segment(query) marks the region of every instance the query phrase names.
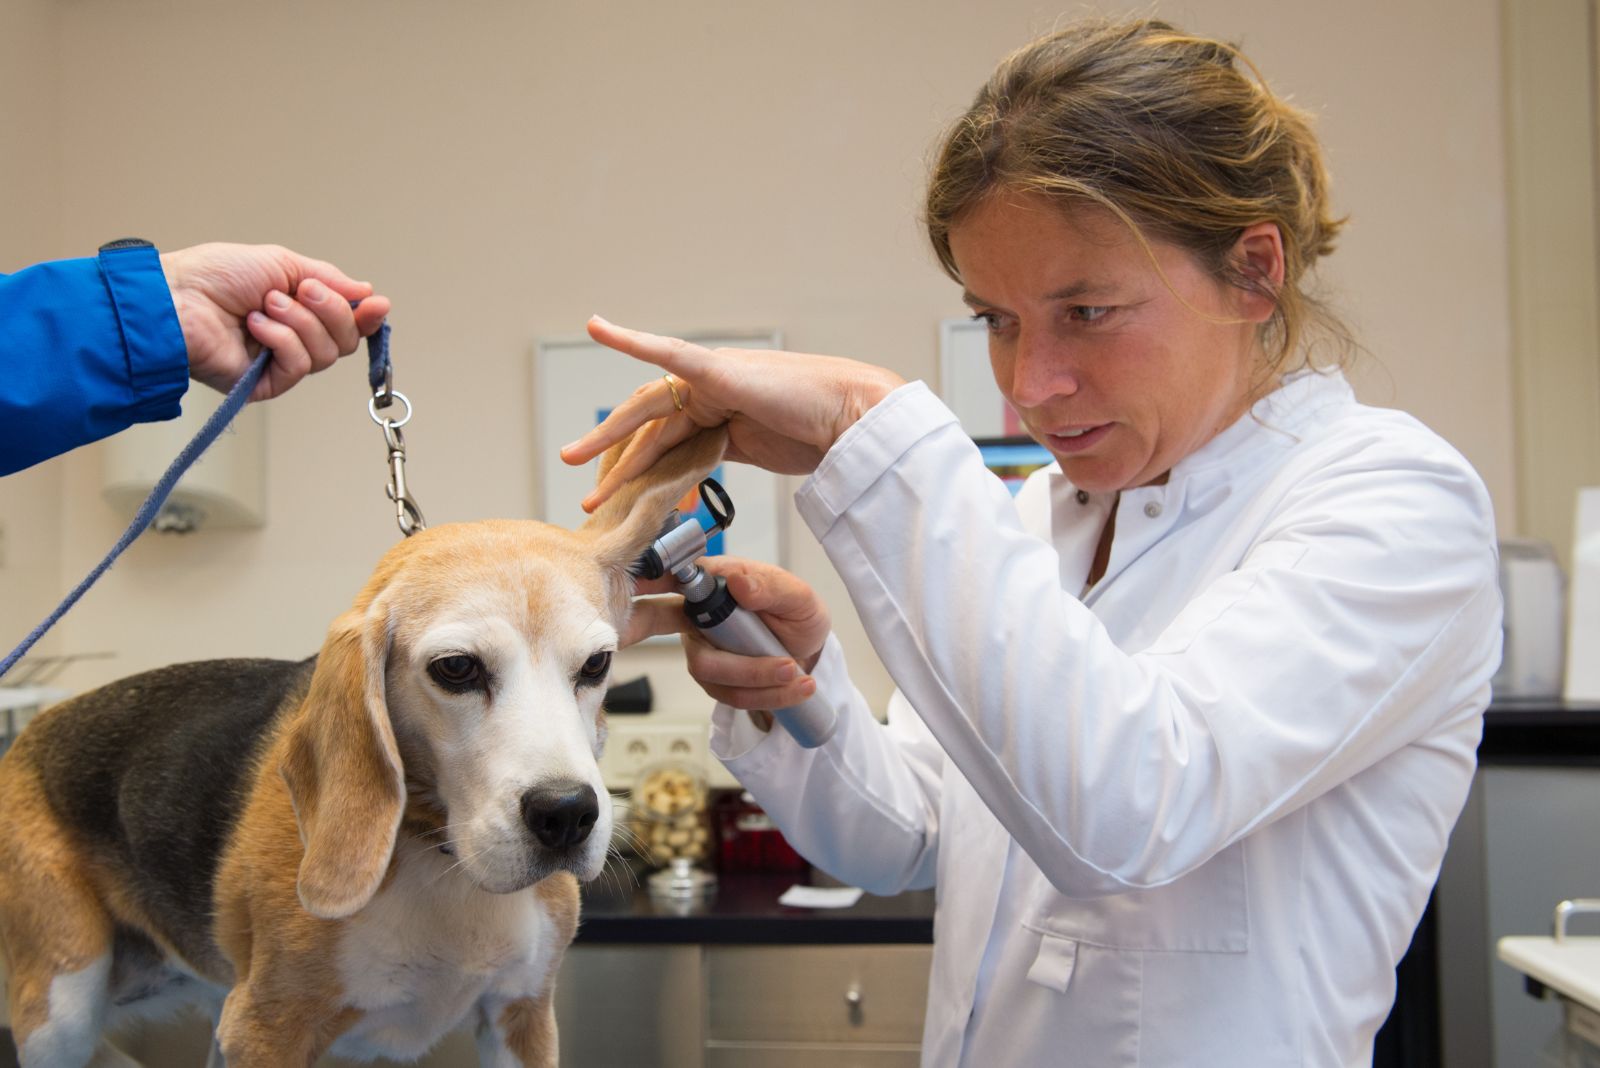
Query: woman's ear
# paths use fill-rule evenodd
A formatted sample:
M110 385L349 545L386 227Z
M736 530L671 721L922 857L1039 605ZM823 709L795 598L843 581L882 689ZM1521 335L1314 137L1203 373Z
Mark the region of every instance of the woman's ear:
M1247 321L1261 323L1271 319L1277 308L1277 295L1284 283L1286 267L1281 230L1275 222L1260 222L1245 228L1229 253L1235 276L1241 281L1236 286L1240 317Z
M279 770L287 786L304 847L298 878L298 897L308 912L322 919L343 919L367 905L387 870L405 803L404 775L386 703L385 668L389 645L388 618L379 600L365 611L352 610L335 621L321 650L308 693L288 731L287 749Z

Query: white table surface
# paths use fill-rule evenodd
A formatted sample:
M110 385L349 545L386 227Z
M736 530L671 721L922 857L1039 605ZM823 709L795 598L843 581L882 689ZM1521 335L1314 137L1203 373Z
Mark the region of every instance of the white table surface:
M0 686L0 712L10 709L36 709L52 704L68 696L68 691L58 688L43 686L28 686L16 687Z
M1499 958L1549 988L1600 1013L1600 937L1568 937L1558 944L1552 937L1512 936L1499 939L1498 950Z

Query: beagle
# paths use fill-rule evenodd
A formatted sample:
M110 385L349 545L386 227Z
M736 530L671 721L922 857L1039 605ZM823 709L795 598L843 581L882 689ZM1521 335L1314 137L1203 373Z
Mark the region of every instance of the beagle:
M428 528L388 551L349 611L333 622L319 655L302 663L232 659L173 666L113 683L40 714L0 763L0 944L8 970L11 1022L24 1068L134 1064L101 1034L117 1018L197 1001L217 1020L215 1048L232 1068L310 1065L320 1054L416 1059L462 1023L473 1024L483 1065L555 1065L554 979L578 922L578 880L594 879L603 867L613 823L597 762L606 734L602 686L632 603L629 570L681 498L719 460L726 436L706 431L676 448L573 532L531 521L493 521Z

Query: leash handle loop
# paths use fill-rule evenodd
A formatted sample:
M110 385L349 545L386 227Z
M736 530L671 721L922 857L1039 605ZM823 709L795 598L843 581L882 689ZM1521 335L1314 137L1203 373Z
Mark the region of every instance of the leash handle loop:
M223 402L164 472L121 536L104 558L63 600L0 664L0 678L68 611L154 519L179 479L243 408L271 357L271 351L263 350L227 394Z
M393 369L390 354L390 327L385 319L376 332L367 337L367 344L369 364L368 373L369 384L373 391L376 408L387 408L391 402L393 393L392 386Z

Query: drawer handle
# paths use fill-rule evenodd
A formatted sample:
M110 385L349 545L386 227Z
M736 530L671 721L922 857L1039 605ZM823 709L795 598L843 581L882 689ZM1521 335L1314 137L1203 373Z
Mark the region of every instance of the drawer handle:
M1554 941L1559 942L1565 941L1567 922L1570 916L1575 913L1600 913L1600 899L1574 899L1560 902L1554 912Z
M853 983L847 990L844 996L845 1002L853 1011L857 1011L861 1008L863 1000L863 996L859 983Z

